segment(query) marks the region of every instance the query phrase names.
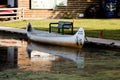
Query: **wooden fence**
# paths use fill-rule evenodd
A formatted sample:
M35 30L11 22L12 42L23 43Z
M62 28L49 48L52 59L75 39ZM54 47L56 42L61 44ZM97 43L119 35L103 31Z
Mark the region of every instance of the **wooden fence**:
M24 9L22 8L0 8L0 19L4 19L15 20L20 20L24 19Z

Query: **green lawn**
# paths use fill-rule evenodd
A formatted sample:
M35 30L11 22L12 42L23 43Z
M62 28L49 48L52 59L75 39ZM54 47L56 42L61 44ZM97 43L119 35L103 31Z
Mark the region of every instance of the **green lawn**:
M93 37L99 37L100 32L102 31L103 33L103 38L109 39L113 39L120 40L120 19L75 19L74 22L74 32L76 32L79 27L83 27L85 30L86 36ZM28 20L13 22L0 22L1 23L0 26L12 27L21 28L25 28L27 23L30 22L33 26L34 27L41 30L45 30L47 31L49 27L49 23L52 22L57 22L61 20L59 19L52 19L48 20ZM65 21L74 21L71 19L62 19ZM70 33L68 32L70 31L66 32L66 33ZM54 30L53 30L53 31L57 32Z

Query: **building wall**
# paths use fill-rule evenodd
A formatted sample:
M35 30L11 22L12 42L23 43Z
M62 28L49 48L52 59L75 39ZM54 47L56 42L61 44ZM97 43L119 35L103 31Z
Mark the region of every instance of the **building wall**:
M36 18L40 19L53 18L79 18L79 15L82 13L84 13L87 7L92 4L96 4L100 3L101 0L68 0L68 5L66 6L59 6L58 8L58 6L53 10L40 9L36 10L34 9L30 9L30 0L18 0L18 7L20 7L24 8L24 16L25 18L29 18L30 20L30 18L34 19L32 18L38 19Z

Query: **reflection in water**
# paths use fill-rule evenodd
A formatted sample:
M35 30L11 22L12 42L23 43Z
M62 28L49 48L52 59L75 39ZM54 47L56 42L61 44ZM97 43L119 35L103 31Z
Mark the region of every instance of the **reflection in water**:
M0 54L1 52L0 59L0 70L3 70L7 68L12 68L17 66L17 48L13 47L0 47Z
M29 43L27 47L27 51L32 62L33 61L52 61L50 62L54 61L58 60L57 61L62 59L66 60L64 59L72 61L76 63L78 68L84 68L84 56L85 55L81 54L81 50L79 49L75 49L63 47L57 46L44 45L40 44L40 45L32 42L30 43Z
M8 56L7 54L8 60L11 64L12 67L14 65L13 61L14 63L14 56L15 50L14 52L14 47L8 47L7 51L8 53L7 52Z
M31 54L30 59L31 57L31 61L48 61L46 60L52 61L56 60L58 57L48 53L36 51L33 51L29 54Z

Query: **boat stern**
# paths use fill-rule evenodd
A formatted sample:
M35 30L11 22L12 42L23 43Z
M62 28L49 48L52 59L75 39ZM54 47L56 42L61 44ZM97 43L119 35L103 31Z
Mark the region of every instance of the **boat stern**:
M85 33L83 28L79 28L79 29L75 35L74 34L76 44L77 46L81 46L81 48L84 44L85 38Z

